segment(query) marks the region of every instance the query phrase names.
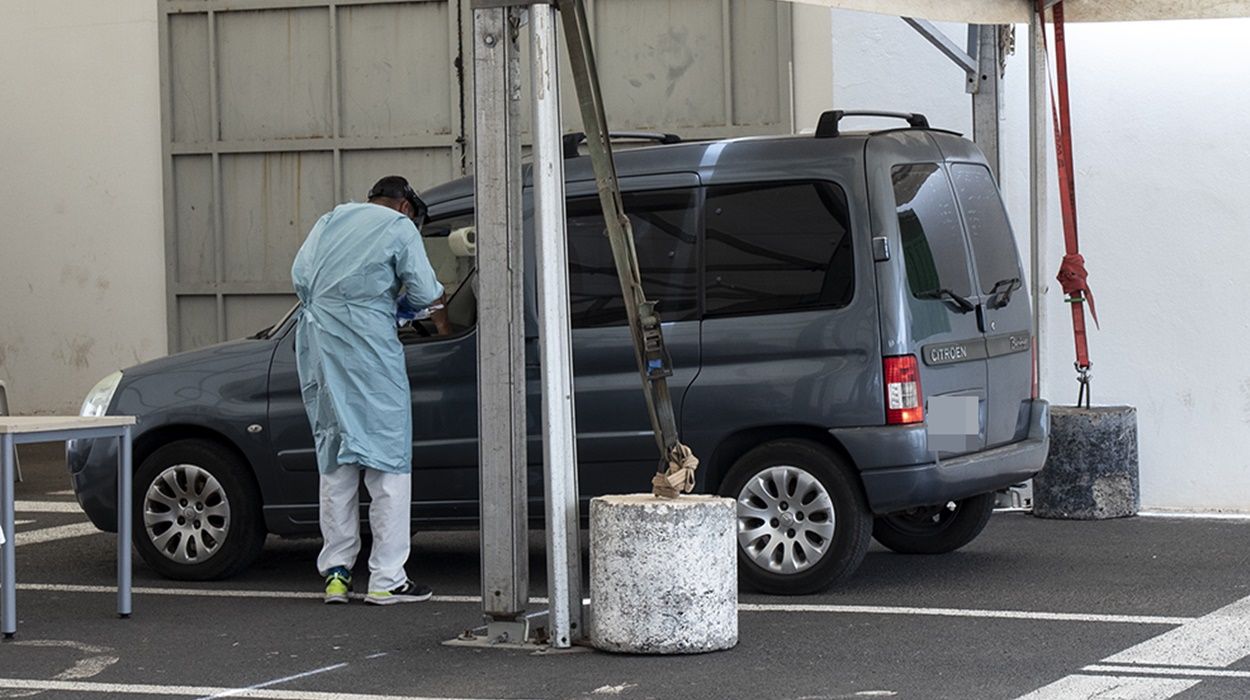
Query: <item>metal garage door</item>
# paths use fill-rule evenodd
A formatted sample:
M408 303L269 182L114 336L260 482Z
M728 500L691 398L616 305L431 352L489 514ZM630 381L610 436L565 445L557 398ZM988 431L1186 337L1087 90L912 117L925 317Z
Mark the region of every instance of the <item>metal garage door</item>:
M169 341L171 353L246 335L272 323L294 302L288 273L296 250L317 218L337 202L359 198L381 174L402 173L419 189L465 174L471 149L470 87L465 85L458 67L471 21L468 0L401 2L370 0L161 0L160 24ZM590 6L610 123L614 129L661 129L696 138L780 132L790 129L790 12L787 5L731 0L595 0ZM576 106L566 99L566 129L580 129Z

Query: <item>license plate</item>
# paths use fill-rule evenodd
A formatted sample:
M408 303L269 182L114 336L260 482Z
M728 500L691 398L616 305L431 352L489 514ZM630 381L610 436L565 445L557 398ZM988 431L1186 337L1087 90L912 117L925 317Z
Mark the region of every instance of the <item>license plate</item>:
M977 448L980 429L980 402L977 396L935 396L928 399L926 413L926 428L929 450L937 452L968 452Z

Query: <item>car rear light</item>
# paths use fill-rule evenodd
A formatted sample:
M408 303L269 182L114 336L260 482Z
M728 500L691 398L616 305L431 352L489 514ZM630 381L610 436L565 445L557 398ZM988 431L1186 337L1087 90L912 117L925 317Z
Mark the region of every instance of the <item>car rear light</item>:
M913 355L889 356L884 358L885 391L886 407L886 422L890 425L918 423L924 421L923 393L921 389L917 358Z
M1031 385L1031 398L1035 400L1039 398L1039 374L1037 344L1037 338L1033 336L1031 351L1031 368L1032 372Z

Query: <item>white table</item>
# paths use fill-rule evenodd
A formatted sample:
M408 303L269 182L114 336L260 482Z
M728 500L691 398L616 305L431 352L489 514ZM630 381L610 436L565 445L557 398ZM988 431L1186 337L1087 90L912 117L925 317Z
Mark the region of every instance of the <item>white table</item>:
M132 464L132 430L136 418L129 416L80 417L0 417L0 528L5 532L5 542L0 553L0 631L5 639L11 639L16 632L15 530L15 498L14 471L17 444L64 441L68 440L114 438L118 440L118 573L117 611L120 617L129 617L132 611L131 596Z

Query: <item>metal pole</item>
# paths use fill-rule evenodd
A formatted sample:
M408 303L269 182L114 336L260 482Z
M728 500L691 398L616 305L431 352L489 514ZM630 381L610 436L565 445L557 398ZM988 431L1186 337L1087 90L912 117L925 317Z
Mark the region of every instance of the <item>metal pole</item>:
M555 18L555 8L545 3L530 6L531 66L533 93L533 142L534 228L537 241L540 360L542 383L542 428L544 455L549 614L552 647L567 648L582 635L580 529L569 295L565 194Z
M14 528L14 503L15 499L14 466L16 454L13 434L6 433L0 436L0 528L4 531L5 539L0 557L0 624L0 631L5 639L11 639L16 632L15 565L15 556L16 534Z
M1048 203L1047 130L1049 101L1044 28L1035 12L1030 23L1029 35L1030 55L1029 78L1030 190L1030 252L1033 312L1033 333L1036 345L1036 369L1039 388L1047 386L1042 338L1046 317L1044 302L1047 284L1046 247L1047 207Z
M527 501L523 285L519 91L518 8L475 8L473 12L474 112L476 230L479 241L477 259L479 281L478 370L481 542L483 610L491 638L522 643L528 634L523 615L528 598Z
M119 617L128 618L132 612L131 585L131 551L133 516L132 461L132 427L125 426L122 435L118 437L119 460L118 487L118 573L117 609Z
M1001 160L999 139L1000 91L1000 46L998 25L976 25L976 38L975 54L978 70L968 87L972 95L973 130L974 140L986 156L992 173L1001 186Z

